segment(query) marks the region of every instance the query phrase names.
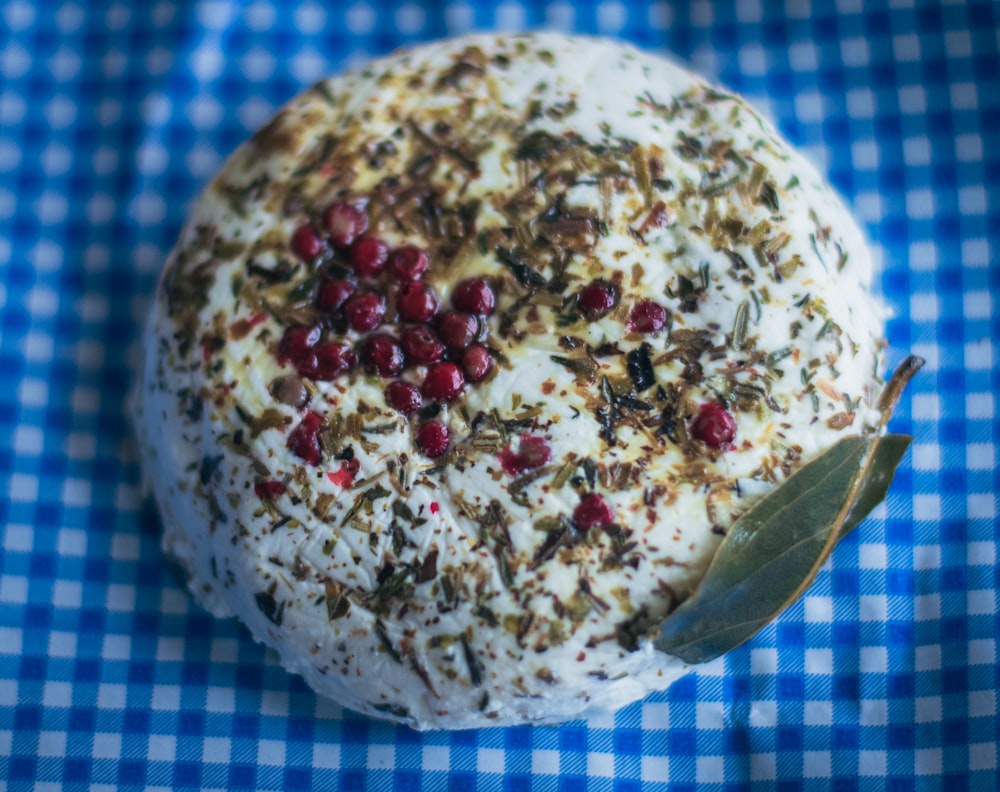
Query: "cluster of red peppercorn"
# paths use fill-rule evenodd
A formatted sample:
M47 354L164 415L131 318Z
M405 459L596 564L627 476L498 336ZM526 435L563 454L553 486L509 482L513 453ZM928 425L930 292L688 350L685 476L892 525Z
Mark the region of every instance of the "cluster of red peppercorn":
M736 432L735 419L721 404L711 402L702 404L691 425L691 434L713 449L732 450ZM582 315L589 321L597 320L611 312L618 303L620 297L616 286L603 280L596 280L583 287L578 296L577 303ZM628 315L627 326L631 332L644 333L655 333L663 329L667 322L667 310L653 300L640 300L633 305Z
M415 413L428 402L449 402L459 398L468 384L482 381L494 361L484 342L487 334L486 317L494 312L497 297L487 280L476 278L463 281L452 291L452 309L443 311L434 288L422 280L431 263L425 251L409 245L391 250L379 237L368 234L368 217L363 210L346 203L334 203L322 215L319 232L314 224L302 224L289 241L293 254L311 264L332 249L338 262L347 264L348 274L339 276L327 269L316 294L317 323L288 326L280 343L279 362L292 364L300 375L315 381L332 381L360 365L387 380L384 391L387 404L405 416ZM692 434L713 448L729 449L735 436L735 420L720 404L705 404L693 423ZM616 285L597 279L582 288L576 299L583 318L595 322L616 308L621 297ZM508 446L500 460L509 474L522 472L548 462L550 450L545 439L526 436L515 454ZM320 457L318 436L323 419L309 411L289 436L289 448L309 464L318 464ZM630 332L655 333L666 327L667 309L652 300L639 300L630 309L626 323ZM446 424L429 419L416 426L416 443L424 455L434 458L446 453L452 441ZM420 386L399 377L405 370L426 366ZM363 335L356 345L345 339L348 329ZM323 342L328 328L342 339Z
M315 381L331 381L361 366L387 380L384 391L387 404L405 416L415 413L427 402L450 402L458 398L469 384L483 380L494 362L485 344L487 329L485 318L495 310L496 295L487 280L476 278L458 283L451 296L452 309L442 311L435 289L422 280L430 264L426 251L407 245L392 250L376 236L368 234L368 217L361 209L346 203L335 203L323 213L320 233L312 224L304 224L293 233L290 244L293 254L310 264L332 248L337 258L348 265L350 274L342 278L328 272L320 282L314 302L320 319L313 325L288 326L280 343L279 362L292 364L300 375ZM309 412L288 438L291 450L310 464L318 464L320 417ZM450 448L449 430L443 423L429 419L416 428L416 444L427 457L439 457ZM406 368L426 367L420 386L399 378ZM363 336L355 345L344 337L349 329ZM342 340L324 341L324 329L332 329Z
M583 317L589 321L594 321L603 317L612 311L619 302L619 292L616 286L604 280L595 280L582 288L577 298L577 305ZM660 332L667 324L667 312L665 308L652 300L640 300L633 305L629 312L627 326L630 332L647 333Z

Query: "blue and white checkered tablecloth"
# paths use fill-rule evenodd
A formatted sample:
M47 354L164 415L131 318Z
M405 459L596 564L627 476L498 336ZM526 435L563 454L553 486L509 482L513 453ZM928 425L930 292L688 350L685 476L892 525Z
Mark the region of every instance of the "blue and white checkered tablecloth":
M1000 6L986 2L882 0L708 2L451 0L116 2L0 2L0 789L473 790L746 790L993 790L998 788L997 544L1000 239ZM896 312L888 327L894 364L909 350L929 361L898 409L894 427L917 438L885 505L845 541L802 600L748 645L614 717L551 727L422 734L357 716L319 700L234 622L215 621L195 606L160 557L157 517L139 493L139 472L122 405L137 358L137 333L160 267L191 201L228 152L303 85L404 43L479 29L539 28L615 35L653 50L670 50L754 101L831 176L868 230L882 265L881 288Z

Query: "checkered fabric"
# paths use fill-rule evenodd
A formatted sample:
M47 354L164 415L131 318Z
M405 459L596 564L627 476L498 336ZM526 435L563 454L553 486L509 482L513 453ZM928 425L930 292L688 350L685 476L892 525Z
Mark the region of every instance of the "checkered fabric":
M0 2L0 789L473 790L744 790L756 785L783 790L994 790L998 787L997 615L998 291L1000 284L1000 5L882 0L708 2L445 0L85 2ZM539 28L615 35L656 51L670 50L762 106L844 193L875 242L883 292L896 311L888 329L893 365L909 350L928 360L900 406L893 427L916 438L886 503L842 544L804 598L750 643L651 698L605 718L548 727L424 734L362 718L318 699L233 621L216 621L196 607L160 557L157 516L144 500L122 403L135 367L138 335L157 273L193 198L226 155L283 102L311 81L402 44L477 29Z

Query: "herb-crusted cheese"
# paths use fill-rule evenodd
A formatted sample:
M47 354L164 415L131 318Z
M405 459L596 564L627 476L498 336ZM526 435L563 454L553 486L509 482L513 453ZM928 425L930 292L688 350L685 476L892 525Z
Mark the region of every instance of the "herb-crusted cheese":
M834 442L876 422L884 311L870 293L871 261L861 234L836 196L763 118L736 97L711 87L671 63L614 43L549 35L467 38L417 49L318 84L295 100L237 151L199 200L166 267L148 334L138 422L147 472L163 516L166 550L181 560L197 599L219 616L235 614L315 689L351 708L429 729L561 720L594 708L615 708L665 686L686 670L681 662L652 650L647 636L696 586L728 526L774 484ZM386 378L359 364L335 377L302 375L283 352L289 327L316 327L347 356L366 334L316 306L323 278L341 277L383 295L387 311L378 332L397 337L405 325L393 313L399 285L383 278L376 287L351 274L350 255L325 242L311 261L294 254L292 237L305 223L322 230L323 211L332 204L356 207L389 250L412 245L428 254L424 277L445 307L465 278L482 278L494 289L497 305L481 327L492 363L489 373L451 402L430 402L408 417L386 403ZM733 418L736 437L713 445L692 429L706 403ZM447 427L448 452L430 459L414 444L417 428L430 419ZM580 291L593 282L607 285L615 304L601 315L584 315ZM548 449L522 471L504 463L524 442ZM581 518L580 505L595 494L612 519ZM394 379L419 386L428 369L410 365ZM297 443L309 430L317 453L310 459ZM654 305L656 322L636 319L639 304Z

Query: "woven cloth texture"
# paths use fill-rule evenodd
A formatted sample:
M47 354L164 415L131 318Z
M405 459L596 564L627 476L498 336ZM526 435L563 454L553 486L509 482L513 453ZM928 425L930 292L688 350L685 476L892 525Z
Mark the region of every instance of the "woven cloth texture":
M998 289L1000 285L1000 6L990 3L863 0L714 3L593 0L578 2L331 0L327 2L0 2L0 790L231 789L598 791L669 790L995 790L998 786L997 617ZM881 291L895 312L887 327L893 366L909 351L928 360L900 404L892 428L916 437L886 502L843 542L802 599L748 644L683 679L667 691L604 718L545 727L422 734L355 715L319 699L233 621L216 621L195 606L160 554L157 515L145 499L123 403L138 359L138 334L160 268L191 202L228 153L306 84L401 45L469 31L537 28L606 34L676 55L762 108L841 190L874 243Z

